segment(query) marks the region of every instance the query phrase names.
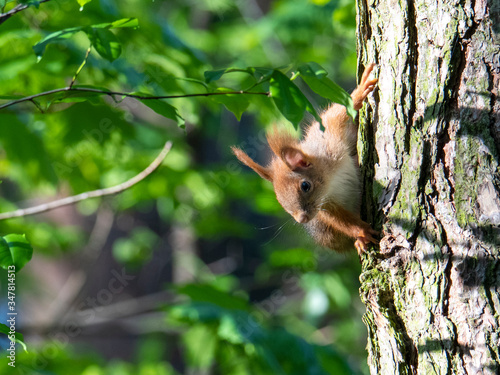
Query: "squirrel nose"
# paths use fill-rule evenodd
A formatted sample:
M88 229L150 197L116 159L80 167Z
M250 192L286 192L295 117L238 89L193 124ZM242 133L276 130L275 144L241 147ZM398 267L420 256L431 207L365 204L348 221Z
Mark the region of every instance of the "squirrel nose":
M301 224L307 223L310 219L308 215L304 213L298 213L294 215L294 219L299 223L303 223Z

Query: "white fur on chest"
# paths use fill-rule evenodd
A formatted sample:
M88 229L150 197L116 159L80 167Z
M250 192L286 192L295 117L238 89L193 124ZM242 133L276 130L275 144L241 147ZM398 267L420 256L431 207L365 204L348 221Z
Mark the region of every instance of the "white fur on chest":
M344 156L339 162L335 169L333 170L329 181L326 182L327 189L326 196L328 201L334 202L342 206L352 212L357 212L359 208L358 206L360 191L360 179L358 169L352 157Z

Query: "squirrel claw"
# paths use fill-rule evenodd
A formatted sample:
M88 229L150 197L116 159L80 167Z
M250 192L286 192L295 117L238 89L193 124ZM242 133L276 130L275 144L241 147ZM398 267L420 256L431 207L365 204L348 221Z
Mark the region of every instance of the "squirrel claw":
M379 232L376 231L370 228L362 231L355 241L355 246L357 250L359 255L367 251L368 247L368 244L371 243L378 244L379 242L380 241L373 237L378 236Z
M366 86L366 82L370 74L373 70L376 65L375 63L370 63L365 69L362 75L360 85ZM376 79L375 82L377 81Z
M355 243L355 247L360 257L362 253L365 253L367 249L367 248L366 244L362 241L358 239Z

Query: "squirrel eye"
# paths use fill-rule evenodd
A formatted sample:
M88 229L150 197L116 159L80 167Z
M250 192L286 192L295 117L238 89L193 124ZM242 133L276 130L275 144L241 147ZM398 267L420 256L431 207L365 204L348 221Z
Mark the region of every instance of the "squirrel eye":
M311 189L311 183L307 181L303 181L302 183L301 181L300 187L302 191L306 193L310 191Z

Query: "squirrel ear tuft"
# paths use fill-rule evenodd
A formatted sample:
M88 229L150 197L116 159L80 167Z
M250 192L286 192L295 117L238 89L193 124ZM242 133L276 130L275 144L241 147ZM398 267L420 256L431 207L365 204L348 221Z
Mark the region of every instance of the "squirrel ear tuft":
M272 175L272 169L264 167L260 165L254 161L243 151L236 146L231 147L232 151L235 155L241 162L249 167L255 171L258 175L267 180L273 182Z
M267 133L267 140L270 147L273 152L277 157L281 157L283 149L287 147L296 147L298 144L296 137L288 131L284 129L280 129L275 126Z
M292 147L284 147L281 152L281 157L283 161L287 164L289 168L293 171L300 169L304 169L310 167L310 163L309 159L303 152L296 148Z

